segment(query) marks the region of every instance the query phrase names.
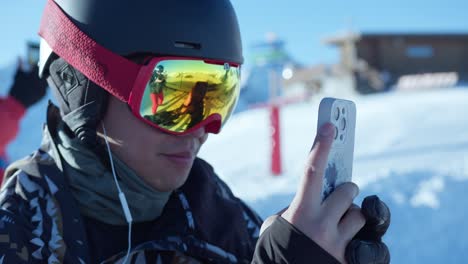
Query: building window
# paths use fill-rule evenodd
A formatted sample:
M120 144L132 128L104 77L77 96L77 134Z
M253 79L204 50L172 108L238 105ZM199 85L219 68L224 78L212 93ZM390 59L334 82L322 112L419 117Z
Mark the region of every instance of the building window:
M412 46L408 46L406 50L406 55L410 58L429 58L433 57L434 54L433 47L429 45L410 45Z

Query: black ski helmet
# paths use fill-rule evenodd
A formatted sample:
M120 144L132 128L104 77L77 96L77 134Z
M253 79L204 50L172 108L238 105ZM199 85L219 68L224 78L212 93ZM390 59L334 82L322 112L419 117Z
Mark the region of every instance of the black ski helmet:
M74 24L88 36L107 49L123 56L139 53L151 53L157 55L167 55L203 58L242 64L243 62L241 38L236 14L229 0L172 0L168 1L156 0L142 0L138 1L120 0L47 0L56 2ZM46 69L53 51L48 47L46 41L41 42L40 75Z
M151 54L156 55L193 57L231 62L239 64L243 63L241 39L237 18L233 8L229 0L172 0L168 1L156 0L142 0L138 1L118 0L48 0L56 3L67 16L71 22L89 37L110 51L125 57L137 54ZM47 78L58 99L63 119L77 137L89 145L95 144L96 127L102 118L107 107L108 94L105 90L100 88L63 59L58 57L45 39L41 39L41 48L39 66L39 74Z

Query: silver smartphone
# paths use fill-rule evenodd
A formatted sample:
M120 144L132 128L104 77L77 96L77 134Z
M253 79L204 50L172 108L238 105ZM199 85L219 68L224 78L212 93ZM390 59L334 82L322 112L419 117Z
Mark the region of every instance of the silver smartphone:
M322 201L335 190L336 187L345 182L348 182L352 180L353 159L355 135L356 113L356 107L353 101L334 98L325 98L321 100L319 108L318 124L317 128L319 129L324 123L332 123L335 127L335 137L328 159L328 163L324 175L322 191Z

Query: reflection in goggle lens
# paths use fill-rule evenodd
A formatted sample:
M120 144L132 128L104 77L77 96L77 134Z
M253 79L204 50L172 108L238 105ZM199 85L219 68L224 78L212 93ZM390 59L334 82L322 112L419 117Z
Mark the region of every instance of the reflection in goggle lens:
M209 64L198 60L166 60L158 63L154 69L151 77L146 87L140 108L140 113L142 117L163 128L175 132L183 132L198 124L210 116L216 114L220 115L222 124L224 124L231 114L237 102L240 88L240 75L239 68L226 65Z

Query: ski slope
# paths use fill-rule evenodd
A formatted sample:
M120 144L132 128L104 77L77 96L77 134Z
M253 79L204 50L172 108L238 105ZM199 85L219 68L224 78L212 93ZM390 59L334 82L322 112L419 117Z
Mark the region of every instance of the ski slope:
M468 226L465 222L468 217L468 115L468 88L456 88L414 93L394 93L352 98L357 106L356 140L353 179L361 188L358 204L367 195L376 194L387 202L392 212L392 224L385 239L392 253L392 263L468 263ZM269 176L269 141L268 112L264 108L235 115L220 135L211 136L199 155L211 162L220 176L230 185L236 195L244 199L265 218L288 205L294 194L301 176L306 157L315 136L319 98L310 102L283 107L281 114L282 151L284 174L277 177Z

